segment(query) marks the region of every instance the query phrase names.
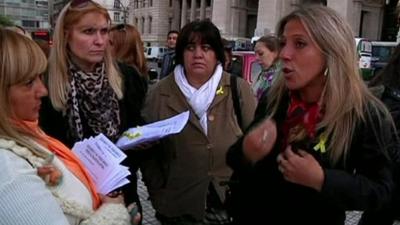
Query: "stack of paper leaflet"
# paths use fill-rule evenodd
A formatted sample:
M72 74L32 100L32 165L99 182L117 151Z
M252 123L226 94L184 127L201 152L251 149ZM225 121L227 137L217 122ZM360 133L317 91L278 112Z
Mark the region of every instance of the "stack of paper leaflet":
M97 191L102 194L107 194L116 189L130 182L126 177L130 174L128 168L119 164L126 158L126 155L107 138L102 134L97 135L99 136L89 138L76 143L73 147L72 150L78 157L84 165L91 176L97 188Z
M146 143L158 140L169 135L175 134L181 132L187 123L190 115L189 110L169 118L159 121L135 128L131 128L124 132L117 142L116 145L120 148L124 150L131 149L142 143Z

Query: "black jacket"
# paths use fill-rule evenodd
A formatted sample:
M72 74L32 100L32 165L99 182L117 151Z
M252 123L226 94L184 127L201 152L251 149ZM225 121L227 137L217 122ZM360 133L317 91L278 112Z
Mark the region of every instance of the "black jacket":
M388 157L379 145L374 131L380 129L384 133L382 141L383 146L389 148L393 147L394 143L392 132L389 122L385 121L379 128L375 118L368 118L365 122L358 124L353 136L352 143L346 159L342 159L335 165L331 164L326 153L315 152L312 148L318 141L310 140L301 147L314 156L323 168L325 177L321 193L313 189L286 181L278 170L276 159L282 146L276 145L271 153L254 165L250 165L243 155L242 148L243 138L230 148L227 157L227 162L234 170L234 178L239 180L237 184L233 184L233 208L232 215L235 220L235 224L272 224L287 225L296 224L319 225L343 225L345 221L345 210L363 210L369 208L379 207L390 199L393 187L392 166ZM268 114L266 94L261 98L257 108L253 126L259 122ZM281 136L279 128L285 119L289 100L287 95L284 103L279 107L278 112L274 118L278 127L278 141Z
M132 127L143 124L143 120L140 113L142 107L144 103L144 99L147 91L147 84L144 78L140 76L136 69L123 64L119 64L119 68L122 74L123 82L123 99L119 100L120 114L121 123L119 129L121 133ZM42 129L49 135L59 140L66 145L71 148L75 142L80 141L81 140L74 140L68 133L69 129L68 118L62 115L62 112L54 110L49 98L45 97L42 101L42 103L39 122ZM129 152L125 152L128 156L126 160L124 160L123 164L130 167L131 176L127 178L132 182L123 188L125 196L126 203L138 202L137 187L136 181L137 179L136 172L138 168L138 161L140 157L136 156L134 152ZM86 129L84 135L85 138L97 135L92 131Z

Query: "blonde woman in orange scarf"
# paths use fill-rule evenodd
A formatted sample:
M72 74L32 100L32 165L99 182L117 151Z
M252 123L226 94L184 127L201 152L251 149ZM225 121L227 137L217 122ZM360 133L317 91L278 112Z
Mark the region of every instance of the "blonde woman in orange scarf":
M42 132L37 123L41 101L41 97L47 95L47 90L43 84L40 75L46 70L47 60L41 49L31 40L15 32L0 28L0 163L0 224L40 224L44 225L67 224L104 224L127 225L131 223L128 211L124 205L123 196L111 197L98 195L91 177L75 155L65 145ZM51 179L50 183L38 175L38 168L47 168Z

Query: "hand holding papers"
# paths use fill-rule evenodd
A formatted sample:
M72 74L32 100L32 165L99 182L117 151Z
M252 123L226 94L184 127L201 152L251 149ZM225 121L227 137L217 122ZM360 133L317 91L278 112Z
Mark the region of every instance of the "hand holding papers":
M129 129L125 132L123 134L116 144L120 149L126 150L145 142L149 142L151 141L158 140L168 135L179 133L183 129L187 122L189 118L189 111L186 111L170 118L152 123L144 126Z
M89 138L77 143L73 146L72 150L78 157L85 166L92 178L99 192L100 193L105 195L119 187L120 187L130 182L126 178L130 173L127 167L120 165L121 161L126 158L126 155L119 149L106 137L102 134L97 135L99 136Z

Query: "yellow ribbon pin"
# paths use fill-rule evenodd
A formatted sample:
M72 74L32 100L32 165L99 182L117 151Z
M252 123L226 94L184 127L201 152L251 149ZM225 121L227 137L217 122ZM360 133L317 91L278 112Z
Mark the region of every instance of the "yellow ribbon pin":
M132 133L125 131L127 132L125 132L121 135L124 136L128 138L129 139L134 139L140 137L142 135L140 131L139 131ZM136 127L139 128L139 127L140 126Z
M316 151L320 151L321 153L325 153L326 151L326 146L325 146L327 139L325 136L326 135L321 134L319 138L319 143L312 148Z
M217 89L216 94L217 95L223 95L224 93L223 87L221 86Z

